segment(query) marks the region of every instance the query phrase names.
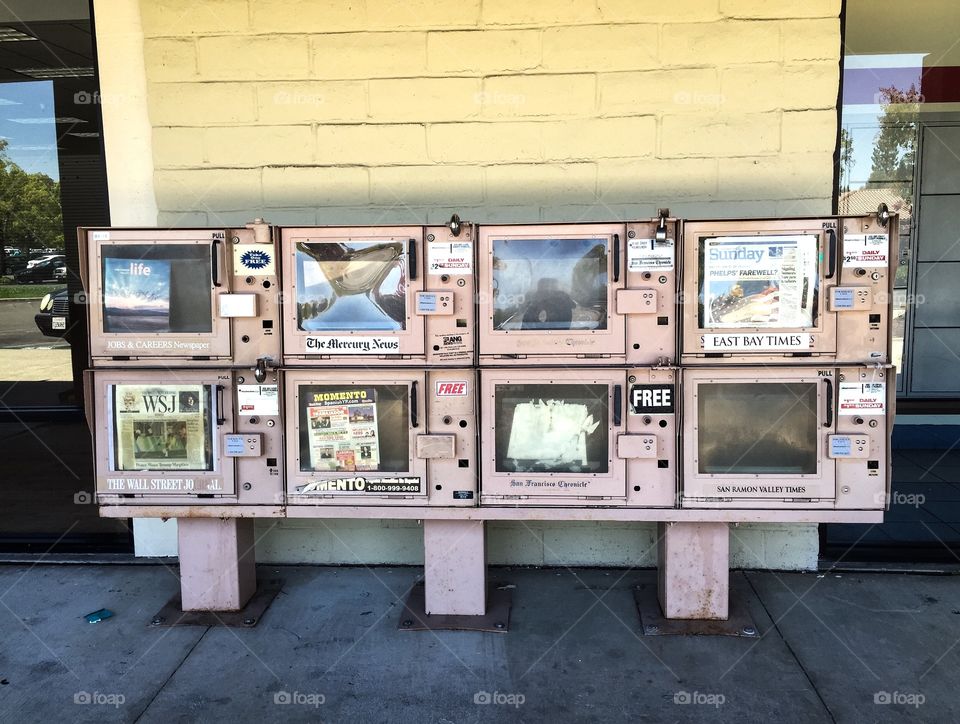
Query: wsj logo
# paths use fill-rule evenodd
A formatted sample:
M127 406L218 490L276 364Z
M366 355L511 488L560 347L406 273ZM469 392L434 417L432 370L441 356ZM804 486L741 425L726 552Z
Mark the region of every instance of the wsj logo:
M467 393L467 383L464 381L458 381L454 382L436 382L436 394L438 397L445 396L465 396Z
M631 412L635 414L659 414L674 413L675 409L674 390L674 385L632 385L630 392L630 404Z
M176 397L173 393L169 395L144 395L143 398L145 410L149 412L165 413L170 412L176 412Z

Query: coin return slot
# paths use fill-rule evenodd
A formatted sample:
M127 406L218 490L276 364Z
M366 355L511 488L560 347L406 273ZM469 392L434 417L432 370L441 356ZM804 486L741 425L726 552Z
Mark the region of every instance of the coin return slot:
M277 467L278 462L278 458L272 457L266 459L266 465L269 467Z
M878 470L879 468L879 461L877 460L868 460L867 463L867 468L871 470Z
M658 326L666 326L670 323L668 317L664 316L659 316L657 319Z
M272 329L273 327L273 320L263 320L262 323L262 328L265 329Z
M669 468L669 460L663 459L659 459L658 462L658 468L663 469Z
M468 468L469 466L469 460L467 459L458 459L458 467L463 468Z
M869 317L869 323L874 324L879 324L881 321L881 315L879 314L870 314Z
M456 326L459 328L466 328L467 326L467 320L465 319L457 319L456 322Z

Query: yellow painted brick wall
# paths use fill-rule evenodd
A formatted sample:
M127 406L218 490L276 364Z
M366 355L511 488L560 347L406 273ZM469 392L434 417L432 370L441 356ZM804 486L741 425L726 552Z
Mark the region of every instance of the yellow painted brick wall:
M454 0L141 0L157 197L162 223L234 223L256 214L280 223L441 221L454 212L474 220L594 220L643 216L664 205L683 215L823 213L829 211L836 126L840 0Z

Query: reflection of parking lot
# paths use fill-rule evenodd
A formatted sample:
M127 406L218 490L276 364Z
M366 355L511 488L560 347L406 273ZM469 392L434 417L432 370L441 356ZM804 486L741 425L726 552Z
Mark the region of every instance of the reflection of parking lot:
M30 299L0 300L0 348L16 348L31 347L54 348L69 348L68 344L60 338L48 337L41 334L34 321L34 317L39 310L40 299Z

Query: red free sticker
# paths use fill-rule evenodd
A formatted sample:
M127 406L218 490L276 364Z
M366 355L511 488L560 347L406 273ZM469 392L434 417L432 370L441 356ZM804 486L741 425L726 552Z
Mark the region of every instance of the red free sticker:
M445 396L467 396L467 381L458 381L448 382L438 381L436 384L436 394L438 397Z

